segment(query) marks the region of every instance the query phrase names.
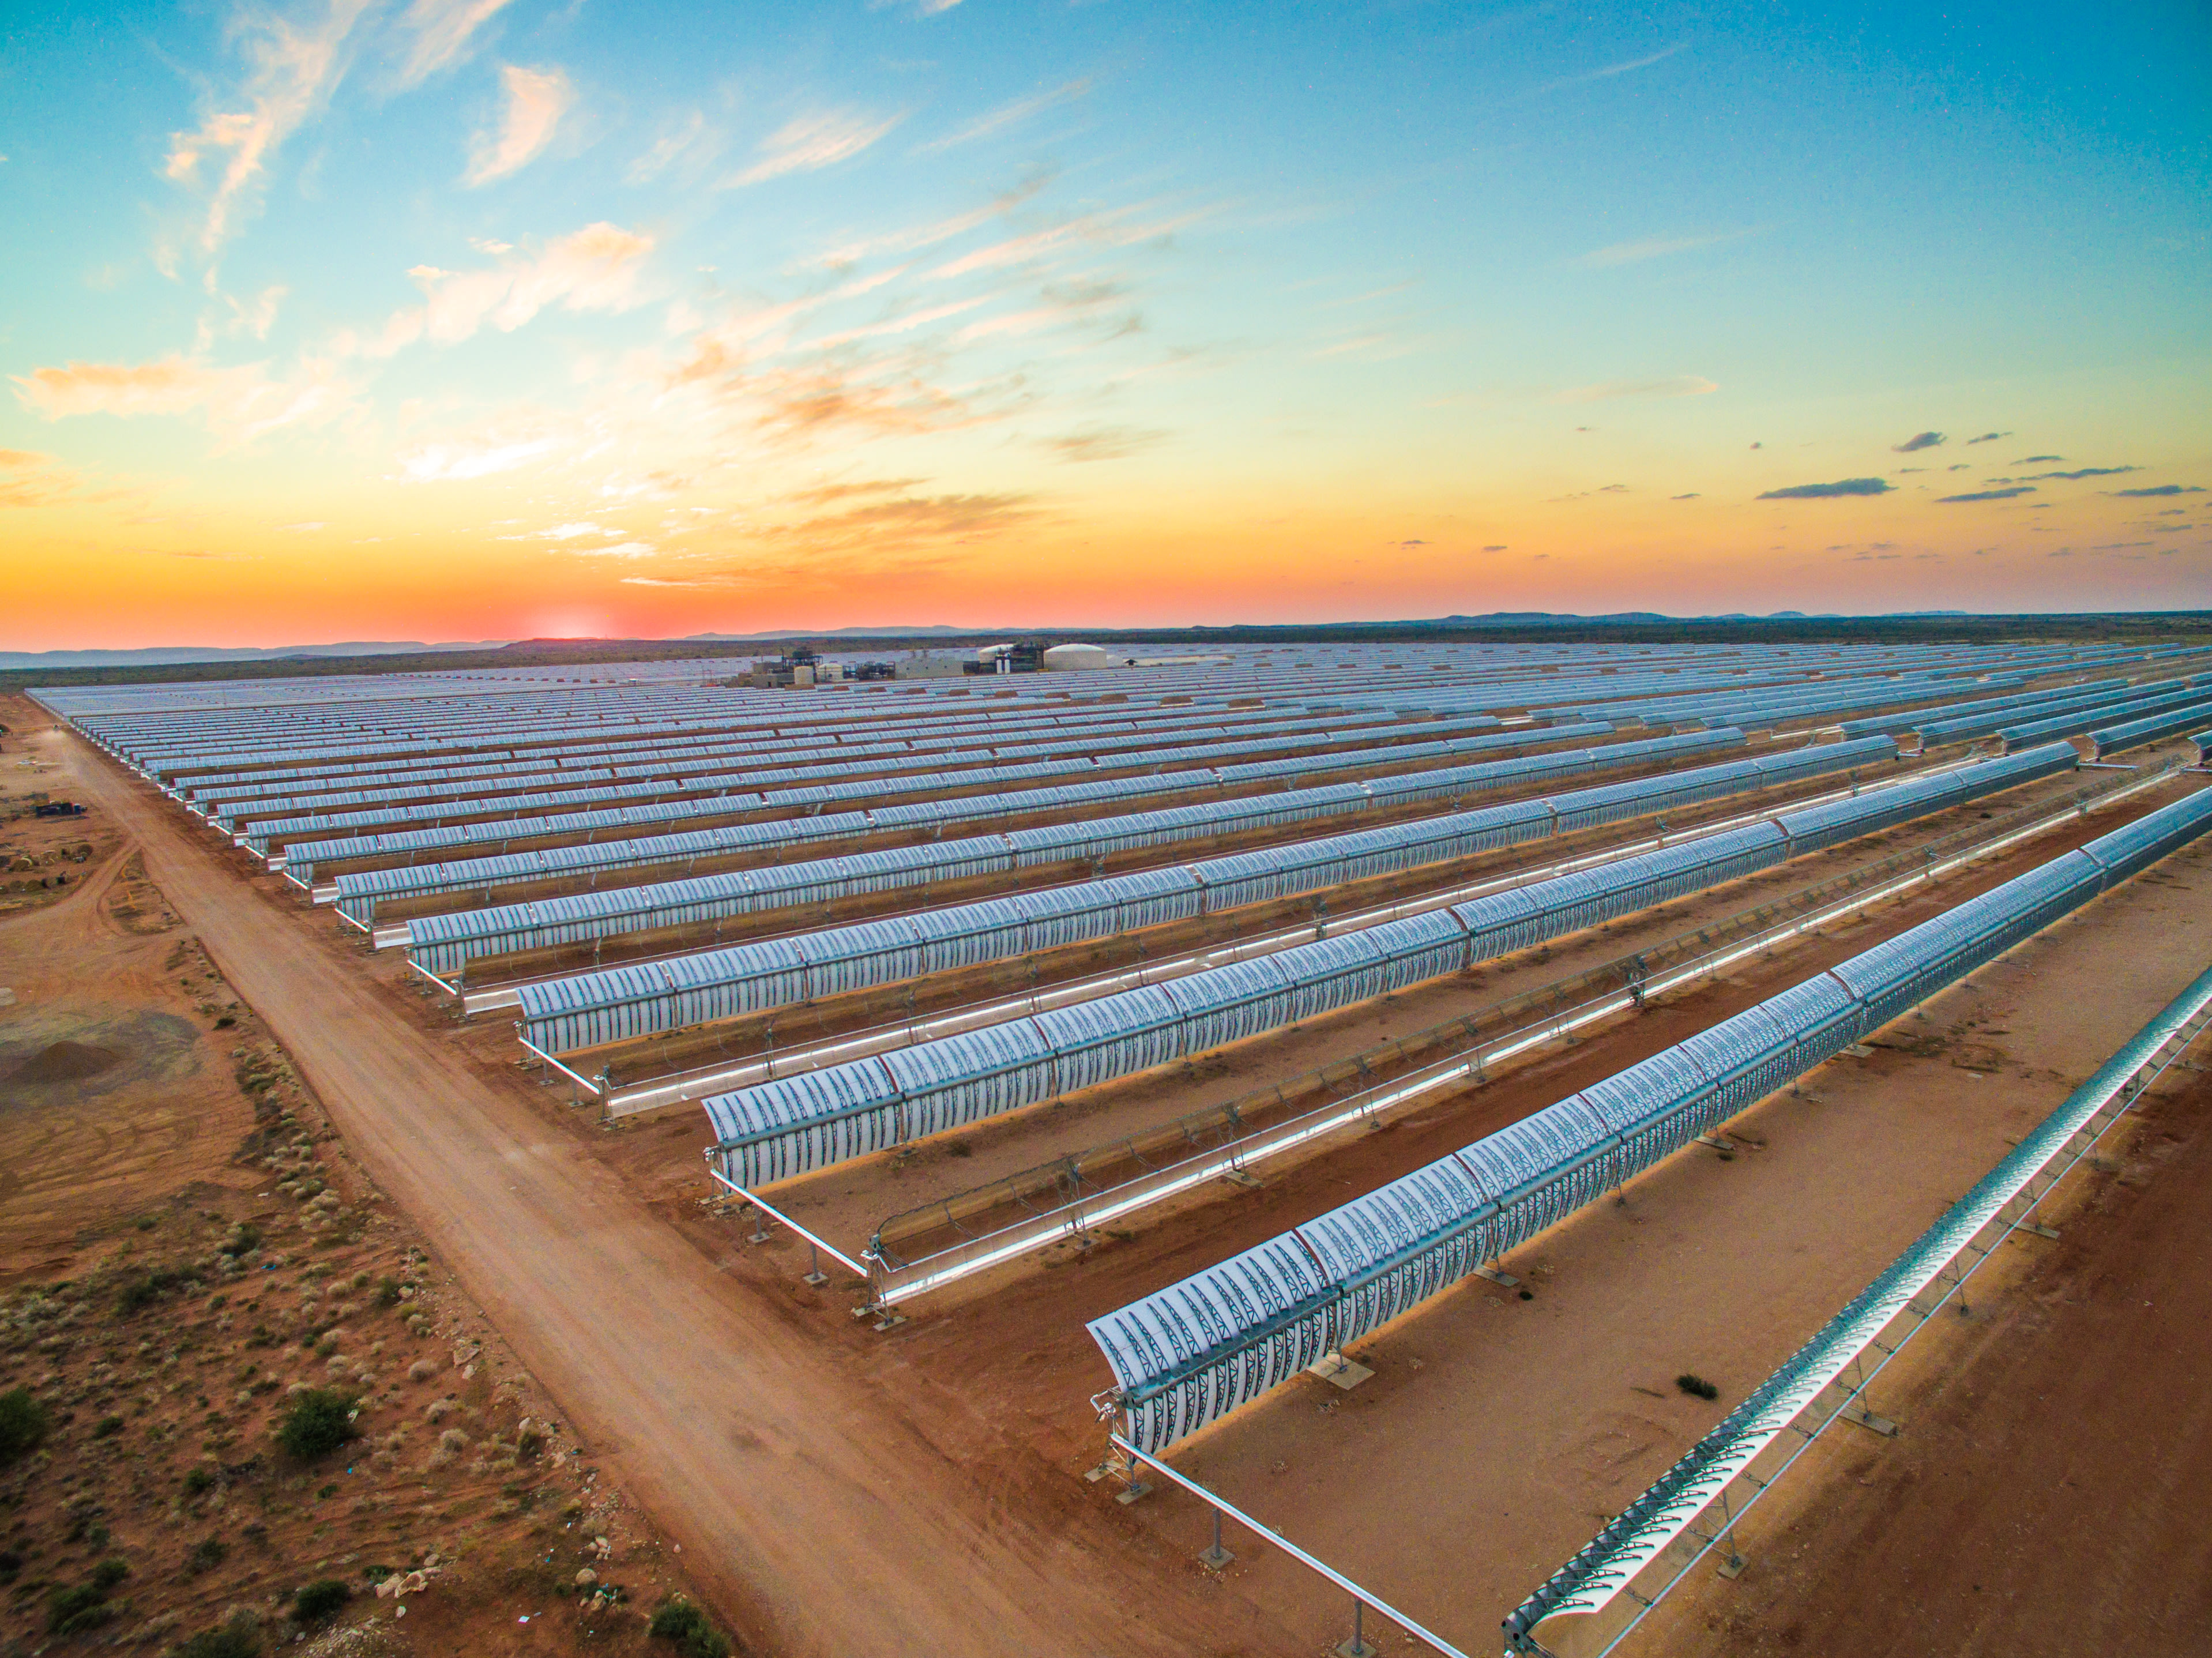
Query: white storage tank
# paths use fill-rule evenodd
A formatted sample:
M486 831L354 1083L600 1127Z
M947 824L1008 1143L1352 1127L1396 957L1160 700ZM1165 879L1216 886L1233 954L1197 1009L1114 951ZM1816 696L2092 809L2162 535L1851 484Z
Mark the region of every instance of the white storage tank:
M1124 660L1103 647L1084 643L1066 643L1051 647L1042 653L1042 665L1048 671L1103 669L1121 665Z

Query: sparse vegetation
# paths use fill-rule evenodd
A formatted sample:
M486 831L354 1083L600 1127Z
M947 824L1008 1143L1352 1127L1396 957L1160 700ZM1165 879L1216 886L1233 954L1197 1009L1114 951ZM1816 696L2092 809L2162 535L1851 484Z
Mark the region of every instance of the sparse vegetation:
M303 1625L313 1625L325 1620L336 1613L349 1599L351 1592L345 1582L336 1579L319 1579L302 1586L295 1594L291 1612L292 1619Z
M222 1564L228 1554L228 1545L216 1537L209 1537L196 1545L186 1558L185 1570L194 1576L201 1575Z
M701 1607L680 1595L664 1603L653 1614L648 1630L650 1637L672 1642L684 1658L727 1658L732 1649L727 1637L717 1629Z
M101 1560L84 1583L51 1589L46 1598L47 1632L64 1637L86 1632L110 1622L118 1615L119 1609L108 1599L115 1588L131 1574L128 1564L119 1559Z
M223 1625L194 1636L173 1649L173 1658L257 1658L262 1649L259 1631L250 1614L240 1613Z
M276 1432L279 1443L289 1455L300 1461L314 1461L331 1453L357 1436L353 1419L355 1400L350 1394L337 1389L307 1388L295 1396Z
M0 1393L0 1467L15 1462L41 1444L51 1430L51 1413L27 1387L18 1387Z
M1707 1400L1717 1399L1719 1390L1717 1385L1694 1373L1686 1372L1676 1376L1675 1385L1683 1394Z

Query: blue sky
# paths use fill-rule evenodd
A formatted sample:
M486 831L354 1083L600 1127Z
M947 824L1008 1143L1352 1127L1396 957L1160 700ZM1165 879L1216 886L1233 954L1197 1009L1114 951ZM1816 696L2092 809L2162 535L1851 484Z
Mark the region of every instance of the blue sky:
M2201 8L1366 7L992 4L782 7L344 0L303 6L61 9L10 23L0 83L0 213L31 231L1 276L0 557L73 556L100 576L108 602L44 616L15 645L305 638L374 630L420 637L939 620L1154 623L1516 609L2074 608L2203 603L2209 541L2190 495L2209 485L2212 27ZM1876 489L1771 498L1771 491L1869 479Z

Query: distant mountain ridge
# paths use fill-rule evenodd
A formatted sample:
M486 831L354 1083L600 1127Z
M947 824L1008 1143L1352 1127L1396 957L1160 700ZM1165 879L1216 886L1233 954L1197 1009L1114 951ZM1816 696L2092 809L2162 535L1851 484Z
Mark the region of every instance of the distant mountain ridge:
M271 647L176 646L114 650L59 650L38 653L0 652L0 671L166 666L178 665L383 657L468 652L554 651L623 645L665 647L689 643L720 645L845 638L883 641L1054 636L1062 638L1218 640L1243 635L1262 636L1314 628L1335 631L1346 627L1396 632L1431 629L1683 626L1720 622L1905 620L1970 616L1979 613L1948 610L1866 614L1781 610L1761 616L1741 612L1683 617L1643 610L1588 615L1570 612L1518 611L1351 623L1161 624L1152 628L1063 626L849 625L827 629L785 629L750 633L699 633L672 640L495 640L444 642L354 641Z
M151 665L197 662L278 660L286 659L391 655L499 648L510 641L500 641L436 642L357 641L275 647L162 647L117 650L59 650L40 653L0 653L0 670Z

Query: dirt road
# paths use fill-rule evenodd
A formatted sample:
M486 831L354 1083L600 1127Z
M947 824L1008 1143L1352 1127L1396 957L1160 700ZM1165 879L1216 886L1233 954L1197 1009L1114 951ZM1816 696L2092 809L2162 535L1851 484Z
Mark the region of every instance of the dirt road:
M927 1651L1069 1655L1299 1650L1305 1644L1234 1595L1153 1573L1143 1551L1076 1496L1042 1514L1008 1491L1024 1480L1004 1472L990 1490L900 1409L897 1387L854 1372L774 1304L752 1296L625 1194L614 1175L537 1117L527 1101L459 1069L424 1035L392 1017L372 984L344 971L279 902L247 886L205 831L65 732L38 739L70 754L83 792L137 842L153 878L228 979L289 1050L368 1168L439 1247L494 1322L623 1482L646 1503L753 1644L779 1652L854 1655ZM933 1393L959 1379L912 1377Z

